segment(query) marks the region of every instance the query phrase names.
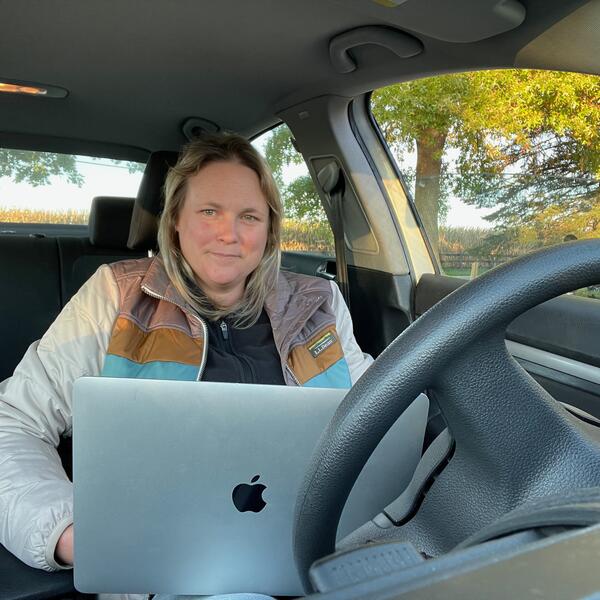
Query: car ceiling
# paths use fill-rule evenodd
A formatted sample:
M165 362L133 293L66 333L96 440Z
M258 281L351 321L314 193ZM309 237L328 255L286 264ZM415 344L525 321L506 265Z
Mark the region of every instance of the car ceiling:
M216 123L222 128L252 135L276 122L278 112L314 97L329 94L353 96L393 82L446 71L502 66L577 68L591 72L600 72L599 27L600 0L369 0L115 0L0 0L0 80L24 81L58 86L68 90L68 97L59 99L0 94L0 145L6 147L32 147L134 158L156 149L177 149L185 140L181 126L188 117L199 117ZM401 58L381 46L366 43L350 51L359 68L350 73L337 73L329 58L329 41L339 34L364 26L392 28L418 39L424 50L411 58ZM587 25L586 35L577 33Z

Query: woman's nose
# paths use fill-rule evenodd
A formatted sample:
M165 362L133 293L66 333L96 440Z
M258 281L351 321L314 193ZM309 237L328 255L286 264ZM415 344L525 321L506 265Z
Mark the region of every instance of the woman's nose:
M229 243L237 241L238 236L236 219L225 216L219 220L218 227L217 235L218 239L224 242Z

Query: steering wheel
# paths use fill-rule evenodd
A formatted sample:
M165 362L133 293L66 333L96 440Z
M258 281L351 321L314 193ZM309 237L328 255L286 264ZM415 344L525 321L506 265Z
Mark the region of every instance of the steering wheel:
M307 571L314 561L334 551L337 527L344 504L362 468L383 436L416 396L427 388L436 398L455 443L454 455L436 478L415 515L407 524L394 528L394 539L410 540L419 550L436 557L493 521L530 500L575 489L600 486L600 430L573 417L522 369L506 350L505 331L510 322L525 311L556 296L600 281L600 239L568 243L538 251L496 268L456 290L409 326L378 358L345 397L319 441L297 498L294 527L294 551L296 564L307 591L311 589Z

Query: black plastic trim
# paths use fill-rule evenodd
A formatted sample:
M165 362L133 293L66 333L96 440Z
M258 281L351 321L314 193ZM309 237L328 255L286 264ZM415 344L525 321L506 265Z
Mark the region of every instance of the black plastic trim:
M522 365L525 370L532 374L569 387L574 389L583 391L600 397L600 385L580 378L530 361L519 357L515 357L518 363Z
M93 157L117 159L146 163L151 151L141 147L72 138L66 138L6 131L1 131L0 136L0 147L8 149L29 150L34 150L46 152L83 155Z
M19 235L19 236L28 235L31 237L75 237L80 238L84 237L89 238L89 230L88 225L78 225L45 223L14 223L0 222L0 236L4 236Z

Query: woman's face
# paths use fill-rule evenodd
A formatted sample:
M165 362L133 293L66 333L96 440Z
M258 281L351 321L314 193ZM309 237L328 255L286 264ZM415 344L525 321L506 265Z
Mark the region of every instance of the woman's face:
M239 163L227 161L210 163L187 181L185 198L176 225L182 254L195 273L197 283L208 297L219 306L230 306L242 297L247 278L258 265L265 251L269 227L269 208L260 186L258 175L251 169Z

